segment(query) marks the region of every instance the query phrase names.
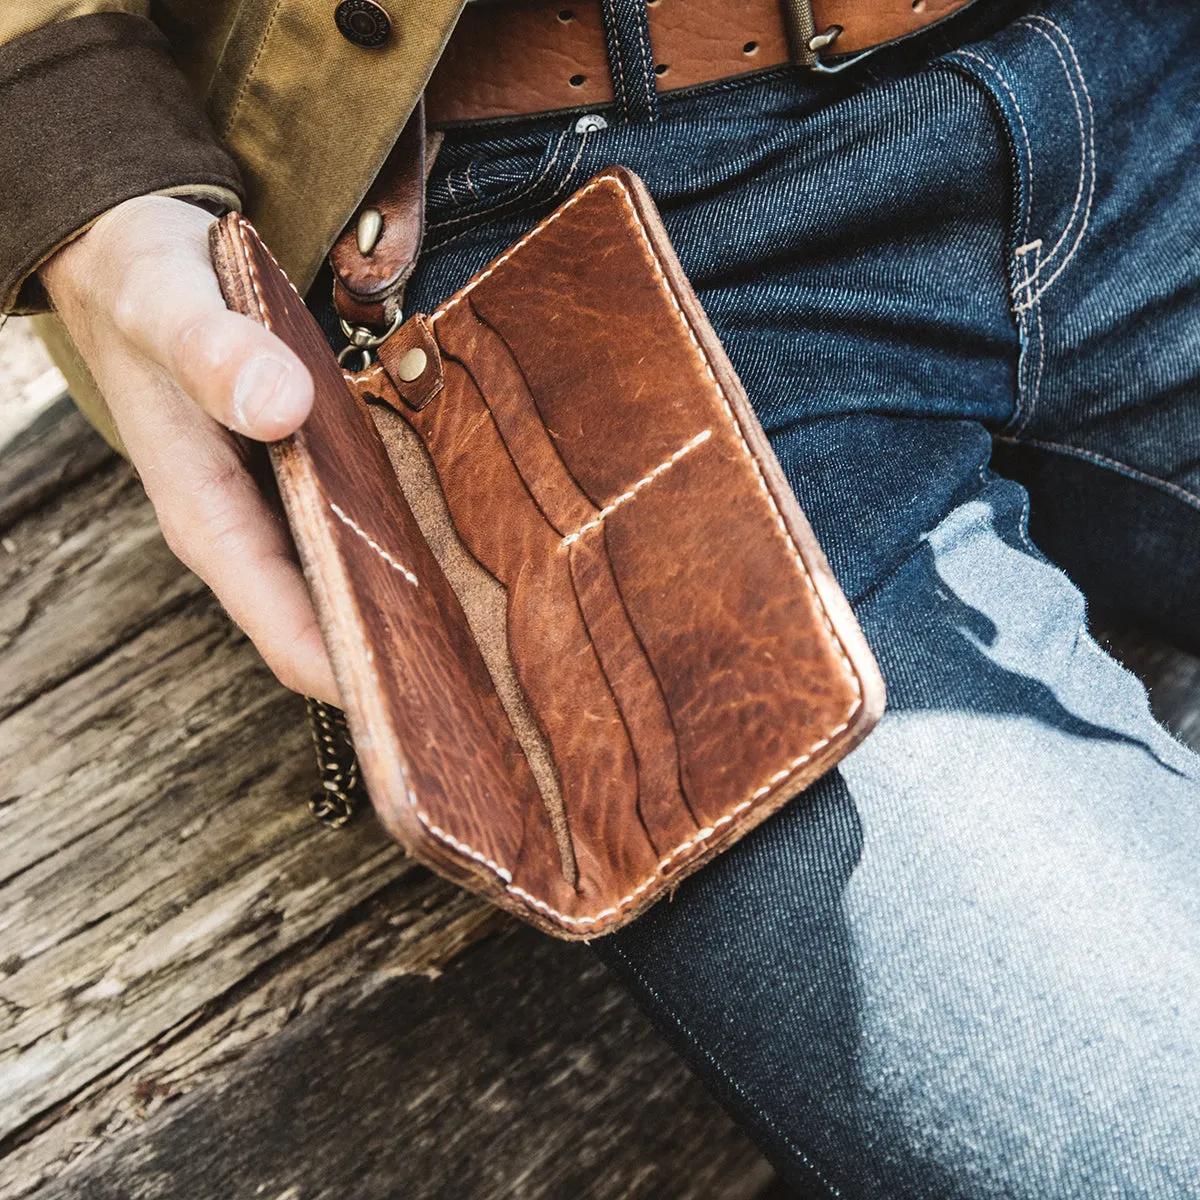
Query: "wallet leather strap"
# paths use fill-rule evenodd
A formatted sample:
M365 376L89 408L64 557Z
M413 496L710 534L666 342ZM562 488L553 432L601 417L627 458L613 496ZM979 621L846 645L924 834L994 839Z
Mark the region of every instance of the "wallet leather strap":
M425 180L442 141L440 132L427 136L423 99L412 113L384 165L353 218L330 251L329 259L334 277L334 302L341 319L350 326L368 327L368 334L385 331L398 319L405 286L416 264L424 231Z

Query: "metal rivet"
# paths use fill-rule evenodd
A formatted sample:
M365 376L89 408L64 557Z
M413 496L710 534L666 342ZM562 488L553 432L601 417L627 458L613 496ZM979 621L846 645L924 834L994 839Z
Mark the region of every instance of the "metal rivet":
M574 126L574 131L579 134L599 131L608 128L608 123L604 117L597 114L586 114L579 117Z
M383 6L373 0L342 0L335 10L335 20L338 30L348 41L362 48L378 48L389 40L391 29L391 20Z
M383 227L383 218L381 212L374 208L368 208L361 213L358 220L356 233L357 247L360 254L365 257L370 255L378 243Z
M417 346L404 353L396 365L396 374L402 382L412 382L419 378L425 371L428 364L428 357L425 351Z

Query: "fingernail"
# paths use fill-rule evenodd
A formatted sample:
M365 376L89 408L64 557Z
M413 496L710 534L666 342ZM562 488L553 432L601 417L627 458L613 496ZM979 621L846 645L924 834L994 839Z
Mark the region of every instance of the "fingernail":
M233 415L242 432L251 433L265 422L283 419L287 415L285 405L280 403L286 380L291 373L289 367L278 359L267 355L259 355L252 359L239 371L233 394Z

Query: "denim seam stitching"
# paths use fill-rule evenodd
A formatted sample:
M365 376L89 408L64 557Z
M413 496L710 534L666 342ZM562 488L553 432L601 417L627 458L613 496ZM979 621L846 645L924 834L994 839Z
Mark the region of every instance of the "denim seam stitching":
M1009 97L1025 151L1027 178L1018 244L1012 252L1014 273L1009 286L1009 306L1017 321L1022 354L1018 369L1017 388L1013 412L1005 427L1018 432L1026 426L1036 404L1044 365L1044 329L1041 318L1040 297L1036 307L1037 327L1036 343L1037 365L1033 395L1029 394L1028 379L1031 369L1026 364L1027 356L1032 353L1035 339L1033 325L1026 310L1020 307L1019 296L1023 287L1027 291L1030 285L1028 254L1040 249L1041 239L1032 239L1032 218L1035 175L1030 134L1014 90L1003 73L991 62L970 50L958 49L949 56L970 59L990 70ZM1025 275L1025 285L1018 284L1015 273L1023 268ZM1011 129L1011 123L998 104L1003 125ZM1015 166L1019 182L1020 168L1018 162ZM977 72L968 70L969 75L976 76Z
M1019 446L1031 446L1076 457L1110 469L1132 480L1150 485L1164 491L1200 511L1200 497L1180 486L1152 475L1128 464L1095 452L1065 444L1036 439L1027 439L1008 436L996 435L996 440Z
M479 224L466 228L435 242L432 248L441 249L468 235L487 228L501 220L517 214L523 206L518 204L516 208L509 207L516 202L525 197L525 192L499 205L489 212L469 214L470 217L479 218ZM531 200L530 204L548 203L558 197L571 181L578 167L586 145L591 134L591 130L585 130L575 156L561 180L545 198Z
M1094 201L1096 179L1095 124L1094 107L1084 74L1070 38L1061 27L1048 18L1038 15L1018 23L1032 30L1049 42L1061 62L1070 87L1079 125L1081 149L1081 170L1079 187L1070 219L1051 252L1043 259L1032 279L1037 280L1041 271L1049 265L1064 243L1076 220L1086 177L1088 193L1081 224L1072 246L1051 276L1031 295L1022 302L1023 307L1032 307L1060 276L1078 251L1089 225ZM1059 46L1051 36L1033 24L1034 20L1043 22L1056 30L1067 44L1088 108L1088 124L1085 132L1082 110L1071 72Z
M649 61L650 57L643 28L644 23L642 13L639 13L636 20L636 26L639 42L639 48L646 91L646 103L651 112L650 121L657 119L657 115L654 110L657 93L657 86L652 80Z
M515 203L533 193L546 177L557 160L567 136L568 130L563 129L549 159L530 183L522 190L500 203L496 208L501 208ZM471 220L481 214L473 213L449 218L429 225L427 230L431 233L448 226Z
M703 1045L697 1035L673 1010L620 946L612 945L611 949L625 964L648 994L653 998L672 1023L703 1056L718 1073L751 1108L755 1114L774 1132L779 1136L785 1146L816 1179L827 1189L830 1196L842 1200L843 1194L825 1175L805 1152L800 1149L774 1118L767 1113L763 1106L752 1099L724 1065Z
M446 190L451 203L456 208L461 207L461 203L458 199L453 183L453 170L446 175Z
M629 117L629 109L620 50L619 46L614 49L612 57L615 61L617 71L616 78L619 94L619 106L623 119L627 121ZM615 0L604 0L613 30L613 37L615 38L616 17L615 6Z
M484 197L477 187L472 175L473 168L475 164L473 160L469 160L466 166L464 176L464 181L471 194L478 200L482 202Z

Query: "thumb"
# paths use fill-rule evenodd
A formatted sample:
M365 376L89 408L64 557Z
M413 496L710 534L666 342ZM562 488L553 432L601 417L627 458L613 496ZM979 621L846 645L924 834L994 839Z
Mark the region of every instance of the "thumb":
M213 219L196 207L164 198L145 198L136 214L126 213L108 229L107 258L117 255L124 264L112 310L119 334L161 369L204 411L227 428L259 440L275 440L295 431L308 415L313 399L312 380L300 359L279 338L249 318L227 310L208 253L208 231ZM135 214L137 230L130 228Z

